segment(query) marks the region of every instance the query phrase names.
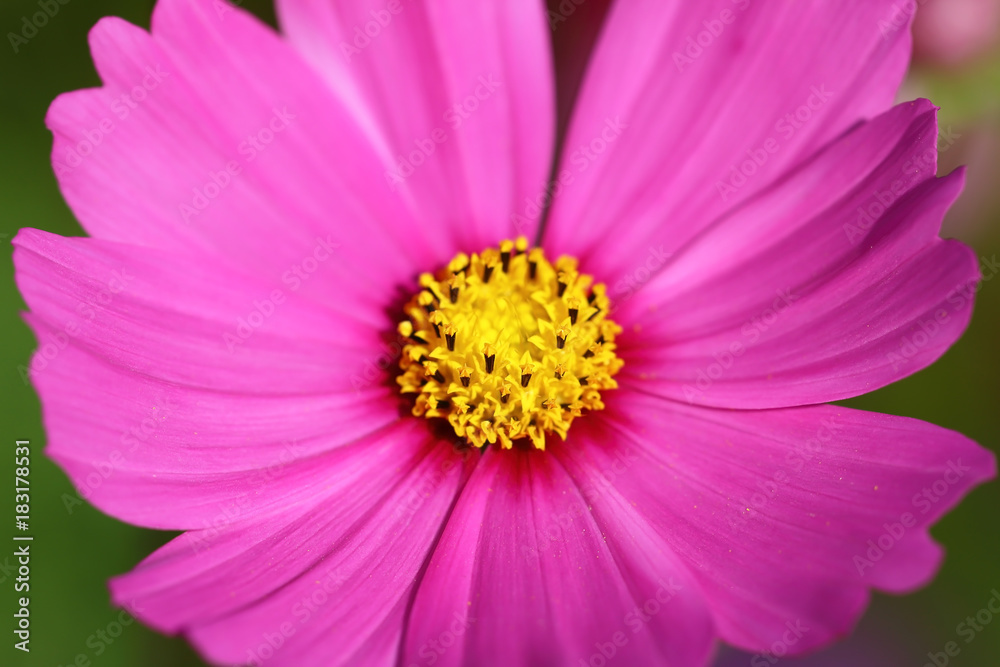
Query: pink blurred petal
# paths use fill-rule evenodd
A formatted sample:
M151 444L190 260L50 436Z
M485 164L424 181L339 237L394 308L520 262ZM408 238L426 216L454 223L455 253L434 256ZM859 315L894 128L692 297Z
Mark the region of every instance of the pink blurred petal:
M392 159L383 138L342 102L296 52L265 26L241 10L214 0L161 0L154 11L152 35L118 19L103 19L91 33L92 53L105 87L61 95L52 105L46 122L55 134L53 161L63 195L87 232L96 237L171 250L209 262L231 264L277 281L300 265L320 237L339 247L338 261L323 265L322 279L303 280L302 292L333 306L344 296L336 283L351 280L359 307L380 313L398 285L409 284L419 271L449 260L458 248L439 220L418 216L406 198L386 195L383 172Z
M652 538L686 565L709 603L722 640L751 651L764 650L800 623L809 630L798 635L790 652L799 653L822 645L848 632L866 605L870 587L893 592L908 592L929 582L941 562L941 549L930 539L927 528L978 484L997 475L994 455L959 434L916 420L828 406L762 411L724 411L683 405L624 388L610 397L606 420L592 420L573 434L557 454L580 485L589 482L595 521L602 527L626 521L655 531Z
M546 249L578 256L589 271L612 283L633 271L656 246L674 252L726 211L771 185L781 175L860 120L888 110L908 64L911 43L906 29L884 38L877 20L892 8L892 0L852 0L846 3L810 2L761 3L726 0L692 3L667 3L650 1L614 3L591 62L559 167L574 179L555 200L545 239ZM748 183L724 199L716 185L730 177L733 168L770 140L779 147ZM605 245L609 234L616 240L613 252ZM803 109L803 121L785 119Z
M434 664L443 666L572 665L591 660L592 655L630 665L669 664L687 665L704 664L711 647L712 631L699 593L669 554L643 554L644 536L636 535L637 544L612 543L591 512L588 501L550 452L519 450L499 451L489 448L466 485L424 575L410 615L402 664ZM617 538L627 539L617 527L607 528Z
M744 408L793 406L842 399L879 388L931 364L958 338L970 319L973 301L971 290L980 274L973 252L956 242L942 242L937 236L943 216L961 191L962 172L934 180L937 135L933 109L925 100L902 105L853 130L794 173L703 232L633 295L619 285L620 320L631 325L621 341L627 363L623 373L652 392L693 403Z
M536 0L447 0L429 3L375 0L345 3L322 0L278 0L281 23L290 40L315 66L341 98L347 99L383 132L395 162L407 162L391 190L403 188L416 200L417 216L444 226L454 237L454 245L475 252L507 235L534 235L537 215L513 224L511 214L524 214L525 199L535 199L544 189L553 158L555 111L552 57L543 5ZM395 198L383 177L380 197Z
M288 505L282 512L226 525L217 531L193 531L179 537L146 559L132 572L111 581L114 601L134 609L141 621L167 633L185 633L214 663L245 664L255 655L269 665L319 665L390 664L402 634L404 613L418 574L469 468L450 443L435 441L420 424L408 419L383 434L350 448L336 461L317 461L315 467L326 470L328 481L315 485L308 501Z
M276 477L309 475L309 470L286 464L345 444L398 420L393 388L362 382L360 359L376 358L380 351L377 329L319 306L296 293L190 259L157 250L93 239L69 239L34 230L23 230L14 241L17 284L32 311L27 317L40 343L27 372L40 394L49 442L47 452L62 464L85 497L106 511L127 521L164 528L199 528L219 514L220 506L246 500L255 507L261 470L280 463ZM254 313L264 322L243 339L238 322L255 322ZM281 494L266 493L261 502L280 505Z

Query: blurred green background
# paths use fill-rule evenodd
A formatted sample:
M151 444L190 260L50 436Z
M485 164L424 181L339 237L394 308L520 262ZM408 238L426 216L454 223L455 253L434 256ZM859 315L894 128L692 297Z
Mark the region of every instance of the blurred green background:
M117 632L118 611L110 608L105 581L111 576L128 570L172 535L127 526L85 505L66 510L61 495L73 492L64 474L41 453L45 441L36 395L17 370L27 362L36 342L18 314L25 307L14 286L10 240L20 227L37 227L65 235L83 234L61 197L49 163L51 138L43 122L48 103L61 92L99 85L86 45L87 30L102 16L116 15L147 28L154 0L70 0L15 54L6 33L20 31L23 16L39 11L35 0L2 0L0 30L6 36L0 50L0 240L4 249L0 268L0 410L4 456L0 456L0 477L13 484L14 439L30 439L32 448L31 487L32 543L31 602L32 635L30 656L13 649L14 599L11 549L0 549L0 614L5 620L0 665L71 665L82 653L94 666L202 665L183 640L162 637L134 623ZM947 546L948 558L933 585L905 598L878 595L852 638L808 659L781 661L791 665L924 665L929 651L940 652L947 642L958 640L955 626L984 606L994 590L1000 588L1000 484L982 486L934 529L936 538ZM928 96L941 108L941 126L959 137L940 157L942 174L963 163L971 166L967 191L946 222L943 235L961 238L987 259L1000 255L1000 49L995 49L957 67L918 61L905 88L905 97ZM1000 451L1000 279L984 282L968 334L935 366L879 392L847 402L851 406L924 419L963 432L993 450ZM594 0L554 34L561 64L590 39L603 6ZM984 667L1000 666L1000 616L950 661L952 665ZM273 23L271 1L245 0L241 5ZM723 650L718 664L749 665L751 656ZM559 89L573 90L572 81Z

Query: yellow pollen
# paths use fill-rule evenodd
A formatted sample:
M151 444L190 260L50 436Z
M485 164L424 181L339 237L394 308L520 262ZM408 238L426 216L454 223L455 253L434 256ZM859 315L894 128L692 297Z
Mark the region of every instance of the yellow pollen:
M592 277L578 272L576 260L565 256L550 264L540 247L528 250L527 240L519 238L470 256L460 253L439 273L420 276L421 289L405 306L406 319L398 325L399 333L407 339L400 365L403 371L398 380L402 392L416 394L413 415L447 419L458 435L477 447L499 443L504 448L511 448L515 440L529 438L536 448L545 449L546 434L554 433L564 440L573 419L604 407L600 391L618 387L613 377L624 363L616 355L615 337L622 329L608 318L609 302L604 284L595 284Z

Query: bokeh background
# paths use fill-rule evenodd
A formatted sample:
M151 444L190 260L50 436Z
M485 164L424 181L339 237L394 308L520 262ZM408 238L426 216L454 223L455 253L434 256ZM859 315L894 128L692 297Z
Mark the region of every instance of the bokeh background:
M159 636L136 623L118 627L119 611L110 607L105 580L130 568L173 535L124 525L87 505L66 507L63 496L73 491L65 475L41 453L45 442L38 399L17 368L26 365L36 342L18 315L25 305L14 287L10 240L20 227L36 227L68 236L83 233L62 200L49 163L51 137L43 123L49 102L61 92L99 85L86 45L87 30L102 16L115 15L147 28L154 0L58 0L58 13L15 53L7 33L21 31L23 18L39 11L37 0L3 0L0 4L0 183L0 425L0 479L8 480L9 493L0 494L0 515L13 514L14 440L29 439L33 450L31 473L32 505L31 654L13 649L15 595L10 567L14 548L0 547L0 665L68 666L84 656L80 666L178 666L203 664L182 639ZM962 239L995 266L1000 248L1000 0L920 0L916 30L918 55L900 98L928 97L941 107L940 122L949 139L940 155L941 174L965 163L970 167L967 190L945 223L943 235ZM934 528L934 536L946 546L949 554L937 579L926 589L905 597L878 595L853 635L842 643L807 658L780 660L786 665L876 667L929 664L928 652L940 653L949 641L958 641L961 652L948 663L964 667L1000 666L1000 614L968 643L957 635L956 626L983 608L1000 585L1000 485L994 482L978 489ZM1000 453L1000 277L987 271L969 331L937 364L899 383L847 403L854 407L916 417L960 431ZM560 117L565 120L608 0L554 0L550 7L566 20L554 23L553 36L559 73ZM723 648L716 663L722 667L770 665L770 661ZM245 0L236 3L274 24L271 0ZM14 533L12 515L10 529L0 531L0 545ZM575 9L568 15L558 7L569 3Z

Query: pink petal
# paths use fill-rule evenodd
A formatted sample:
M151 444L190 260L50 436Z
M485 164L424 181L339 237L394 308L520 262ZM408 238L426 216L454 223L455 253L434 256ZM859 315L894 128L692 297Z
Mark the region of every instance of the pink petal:
M279 0L277 4L282 26L294 45L315 65L333 89L382 130L398 170L391 186L413 196L420 216L446 225L460 247L477 251L503 234L533 235L539 216L535 199L543 192L553 156L555 111L552 57L543 4L534 0L446 0L430 3L376 0L342 3L325 0ZM381 196L394 198L383 177Z
M963 172L935 180L937 131L933 107L924 100L902 105L853 130L775 186L753 198L695 238L645 285L619 284L614 288L620 321L632 324L622 339L626 376L661 395L694 403L743 408L782 407L835 400L864 393L900 379L934 362L961 334L970 319L978 267L971 250L955 242L942 242L937 236L943 216L962 190Z
M916 420L827 406L761 411L725 411L684 405L624 388L610 395L605 419L587 420L559 450L559 456L579 485L588 483L597 524L624 523L655 532L653 539L686 564L712 610L721 638L744 649L761 652L785 637L791 652L801 653L846 634L866 606L869 588L902 593L926 584L940 565L941 549L929 538L928 527L973 487L996 474L995 456L959 434Z
M576 485L549 452L519 450L499 451L489 448L464 489L421 582L410 615L402 664L432 664L444 666L576 665L597 656L626 665L672 664L685 665L704 664L714 637L698 592L670 554L642 553L645 538L638 534L633 545L610 545Z
M404 615L415 581L473 460L464 461L450 443L435 441L421 425L407 419L382 436L351 447L338 460L315 461L328 480L313 487L309 501L289 505L281 513L223 526L219 529L185 533L149 557L132 572L111 581L114 602L134 609L139 619L163 632L186 634L211 662L246 665L254 657L268 665L324 665L390 664L402 635Z
M398 420L394 389L368 380L364 365L378 359L382 351L376 329L316 305L293 290L162 251L92 239L68 239L33 230L23 230L15 240L16 280L32 312L27 317L39 340L39 349L26 371L41 396L49 444L47 452L62 464L84 496L108 513L134 523L165 528L203 527L232 503L257 512L286 500L280 493L262 492L260 469L274 468L268 479L304 481L312 469L292 463L341 446Z
M104 87L65 94L54 101L46 121L55 134L53 162L63 193L84 228L94 237L172 250L213 263L228 263L272 280L301 280L303 293L331 305L381 314L400 284L408 284L416 273L449 260L458 247L439 221L419 216L403 197L387 196L383 172L392 159L379 133L337 97L289 45L247 13L217 0L160 0L153 16L153 35L115 18L103 19L91 32L91 47ZM312 260L319 238L337 247L337 261L318 265Z
M632 273L659 245L672 253L731 208L772 184L777 178L858 121L889 109L910 57L910 37L907 28L883 35L878 20L892 11L893 0L856 0L833 4L821 1L772 3L725 0L680 3L650 0L614 3L592 59L565 146L557 178L573 179L556 198L545 240L546 248L579 256L589 271L612 283ZM722 196L717 185L766 144L773 147L766 162L737 192ZM605 243L610 235L616 243L612 252Z

